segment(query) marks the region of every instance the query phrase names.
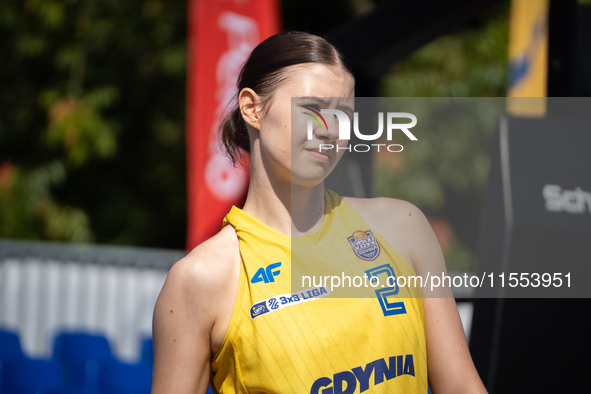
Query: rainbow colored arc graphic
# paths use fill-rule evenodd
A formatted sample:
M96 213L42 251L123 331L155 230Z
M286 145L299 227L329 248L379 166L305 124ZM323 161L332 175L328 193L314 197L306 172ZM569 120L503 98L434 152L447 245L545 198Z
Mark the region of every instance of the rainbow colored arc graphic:
M306 109L314 113L314 114L308 113L309 112L304 112L304 114L306 114L312 117L318 123L322 130L322 124L321 124L319 119L314 115L315 113L321 119L324 124L324 125L326 128L327 131L328 129L327 124L325 120L321 114L317 111L309 107L303 107Z

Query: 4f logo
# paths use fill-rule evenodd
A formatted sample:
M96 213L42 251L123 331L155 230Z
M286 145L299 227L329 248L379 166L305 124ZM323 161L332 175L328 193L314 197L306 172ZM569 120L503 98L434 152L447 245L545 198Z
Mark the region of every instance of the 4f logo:
M265 283L274 282L274 276L280 275L280 270L276 269L281 266L281 262L277 262L269 265L265 268L259 268L251 280L251 283L256 283L263 282Z

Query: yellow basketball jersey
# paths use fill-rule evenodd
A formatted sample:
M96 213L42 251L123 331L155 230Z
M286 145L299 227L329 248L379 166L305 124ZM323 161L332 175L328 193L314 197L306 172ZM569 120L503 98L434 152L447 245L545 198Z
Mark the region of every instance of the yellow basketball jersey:
M352 298L333 298L337 291L330 284L318 285L319 279L310 287L292 291L292 257L310 266L333 265L338 269L346 266L348 276L355 275L381 278L381 284L386 284L385 276L404 276L415 275L409 264L336 193L325 190L326 209L321 229L293 239L267 226L234 206L224 220L224 226L230 224L235 227L239 240L241 256L241 266L238 293L227 332L218 352L212 358L211 387L214 393L300 393L323 394L384 393L427 393L426 338L423 307L420 289L392 286L369 287L365 289L371 296Z

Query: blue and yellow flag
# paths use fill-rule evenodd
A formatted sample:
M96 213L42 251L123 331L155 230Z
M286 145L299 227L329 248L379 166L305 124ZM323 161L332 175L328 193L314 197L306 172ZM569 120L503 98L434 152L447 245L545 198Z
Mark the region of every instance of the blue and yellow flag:
M548 20L549 0L513 0L511 5L510 28L509 55L510 70L509 75L508 97L538 97L540 100L508 100L507 109L512 115L527 116L544 116L546 111L547 81L548 53Z

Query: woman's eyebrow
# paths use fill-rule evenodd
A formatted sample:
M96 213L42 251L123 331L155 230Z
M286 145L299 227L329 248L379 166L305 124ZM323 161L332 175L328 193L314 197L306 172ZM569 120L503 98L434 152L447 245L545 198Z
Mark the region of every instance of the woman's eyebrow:
M350 114L354 113L352 107L345 105L338 105L337 108L338 108L344 111L344 112L348 112Z
M331 104L330 100L324 98L318 97L300 97L302 98L306 98L310 100L315 101L327 106ZM340 104L336 107L346 112L353 113L353 111L352 107L345 105Z
M329 105L330 103L330 101L329 100L318 97L313 97L308 96L304 97L300 97L300 98L318 102L319 103L325 105Z

